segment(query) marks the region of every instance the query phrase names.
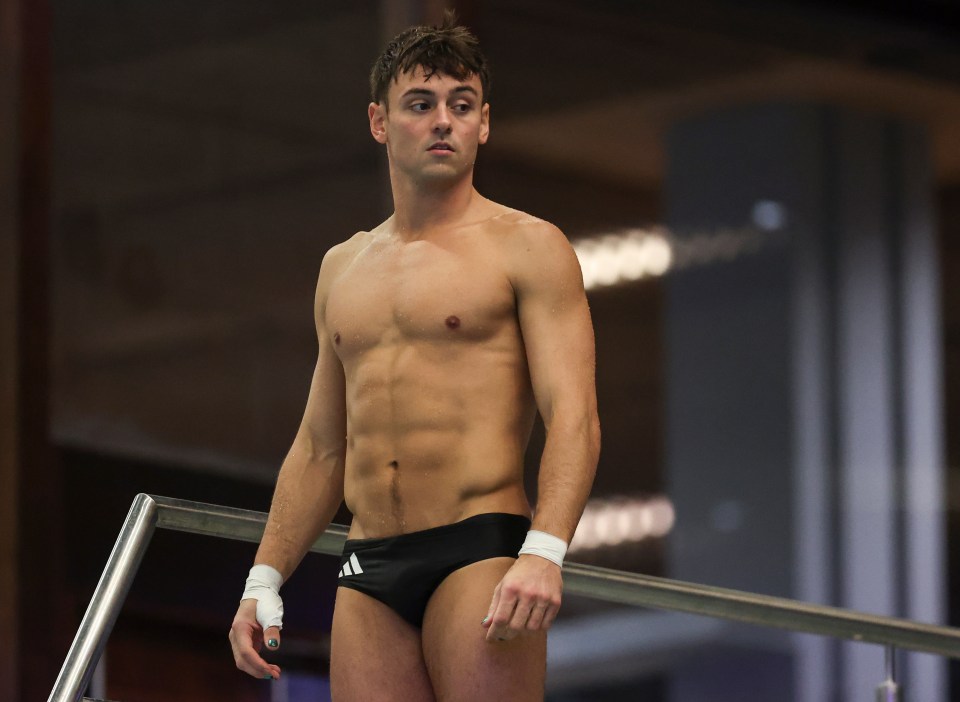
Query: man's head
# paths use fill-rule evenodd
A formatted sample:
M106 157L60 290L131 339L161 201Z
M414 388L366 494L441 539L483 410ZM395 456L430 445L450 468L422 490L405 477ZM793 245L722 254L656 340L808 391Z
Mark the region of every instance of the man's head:
M387 96L391 83L395 83L402 74L412 72L419 67L428 78L437 72L463 81L470 76L478 76L482 87L482 102L489 102L490 74L486 59L480 50L477 38L464 27L456 25L455 15L448 11L442 24L436 27L418 26L405 30L393 39L373 65L370 76L371 98L373 102L387 106Z
M368 106L371 134L377 142L386 145L391 177L427 181L449 183L471 175L479 145L486 143L489 133L489 105L486 101L489 89L489 72L476 40L465 28L455 26L452 14L448 14L441 27L415 27L404 32L391 42L375 65L371 75L372 102Z

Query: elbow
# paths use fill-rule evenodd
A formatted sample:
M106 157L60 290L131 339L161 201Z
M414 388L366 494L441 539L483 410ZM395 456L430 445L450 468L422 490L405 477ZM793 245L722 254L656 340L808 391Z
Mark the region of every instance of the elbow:
M346 447L346 440L339 441L313 434L309 432L300 432L295 440L295 446L306 463L313 465L343 464Z
M595 467L599 459L601 443L601 430L598 414L595 408L588 409L584 407L576 408L571 407L568 411L560 411L544 417L544 421L548 436L555 433L560 437L568 437L571 449L576 444L576 452Z
M574 436L578 436L582 452L588 463L595 467L598 462L601 446L601 428L597 412L594 410L583 413L573 419L572 423L568 426Z

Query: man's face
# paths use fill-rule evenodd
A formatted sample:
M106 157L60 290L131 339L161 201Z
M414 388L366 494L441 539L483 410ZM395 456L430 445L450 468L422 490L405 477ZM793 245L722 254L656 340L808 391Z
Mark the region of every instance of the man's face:
M472 168L475 161L478 145L486 142L489 134L489 105L482 103L480 79L473 74L463 81L435 72L428 80L420 66L402 75L390 84L384 104L371 103L368 109L372 134L377 141L386 145L392 168L416 180L445 179L461 176Z

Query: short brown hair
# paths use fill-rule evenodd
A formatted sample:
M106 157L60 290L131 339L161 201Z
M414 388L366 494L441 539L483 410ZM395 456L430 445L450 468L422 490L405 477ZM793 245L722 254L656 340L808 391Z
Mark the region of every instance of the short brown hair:
M481 82L483 101L487 103L490 89L490 72L486 59L480 50L478 40L467 28L457 25L456 15L448 9L440 26L416 26L403 31L390 42L375 62L370 75L371 99L378 104L385 100L390 82L420 65L427 78L438 72L462 81L475 74Z

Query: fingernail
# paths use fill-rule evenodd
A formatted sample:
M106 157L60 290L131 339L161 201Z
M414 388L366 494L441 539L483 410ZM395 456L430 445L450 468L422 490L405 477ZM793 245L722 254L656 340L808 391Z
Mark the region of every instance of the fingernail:
M278 647L278 641L275 639L269 639L268 642L268 646L274 648Z
M481 625L484 625L489 619L489 615L488 615L486 616L485 616L481 623Z
M268 674L263 677L263 679L268 680L272 680L274 679L273 676Z

